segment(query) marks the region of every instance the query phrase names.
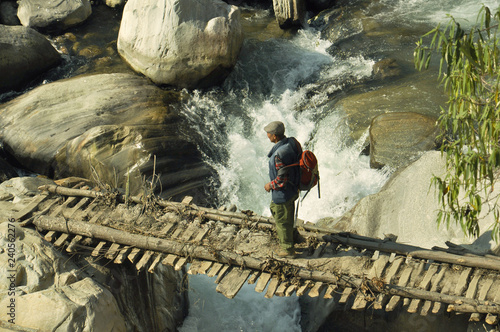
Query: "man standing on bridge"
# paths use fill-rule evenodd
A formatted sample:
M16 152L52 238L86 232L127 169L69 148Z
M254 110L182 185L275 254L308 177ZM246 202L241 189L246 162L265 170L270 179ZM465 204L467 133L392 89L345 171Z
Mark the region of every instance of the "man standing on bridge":
M288 138L285 135L285 128L283 123L279 121L274 121L265 126L264 128L270 141L275 144L268 155L269 159L269 172L270 182L265 184L265 190L272 193L272 200L270 207L272 214L276 224L276 229L280 247L275 253L280 257L287 257L291 258L295 257L294 240L294 222L295 202L299 196L299 191L298 187L300 179L300 172L299 167L292 167L286 168L286 172L279 172L279 170L298 161L302 152L302 148L296 139L292 137Z

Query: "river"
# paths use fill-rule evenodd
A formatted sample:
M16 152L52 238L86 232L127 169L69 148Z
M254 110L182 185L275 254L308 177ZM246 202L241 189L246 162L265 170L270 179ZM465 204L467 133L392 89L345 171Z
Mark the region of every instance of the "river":
M316 88L316 82L322 80L338 82L345 77L354 77L361 80L370 75L375 60L361 51L347 58L330 54L328 50L331 45L315 29L307 27L294 34L285 34L279 38L266 34L273 19L269 11L247 9L243 19L254 29L248 32L237 66L222 88L207 92L193 92L190 100L182 110L192 121L192 125L202 136L205 158L218 172L220 183L213 183L219 188L218 200L221 205L235 204L239 209L248 209L267 216L271 215L268 208L270 197L262 188L268 179L267 170L267 154L272 146L262 128L269 122L277 119L285 123L286 135L295 137L318 156L321 181L321 199L314 189L299 206L299 218L312 222L327 218L339 217L355 205L361 198L380 190L391 174L391 169L374 170L369 167L369 157L361 154L366 136L354 142L349 138L349 130L341 111L320 106L328 94L314 94L315 100L310 100L310 92ZM215 279L204 276L190 276L190 313L180 331L300 331L301 309L297 297L265 299L263 295L253 291L253 285L245 285L235 299L229 300L215 291ZM412 50L418 37L437 25L448 21L447 14L451 14L465 26L474 22L482 3L494 9L499 5L499 1L449 0L440 1L416 0L376 0L365 8L366 15L395 34L402 30L407 36L403 40L404 45L388 45L379 52L395 58L405 57L411 63ZM332 85L328 93L341 87Z

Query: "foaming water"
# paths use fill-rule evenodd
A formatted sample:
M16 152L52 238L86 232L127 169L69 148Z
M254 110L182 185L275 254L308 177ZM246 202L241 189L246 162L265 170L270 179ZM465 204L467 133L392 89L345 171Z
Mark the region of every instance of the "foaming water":
M383 17L390 21L397 22L404 25L410 25L416 23L427 23L434 26L440 23L447 23L449 19L447 15L451 15L465 27L475 23L479 11L483 4L491 9L491 11L497 10L500 6L499 0L470 1L472 0L442 0L438 1L426 0L381 0L380 4L387 6L387 10L381 12L378 16Z
M283 298L277 297L266 299L263 293L254 292L255 285L245 284L235 298L231 300L216 292L215 278L205 276L190 277L190 314L179 331L184 332L255 331L277 331L300 332L300 308L298 304L298 298L295 296Z

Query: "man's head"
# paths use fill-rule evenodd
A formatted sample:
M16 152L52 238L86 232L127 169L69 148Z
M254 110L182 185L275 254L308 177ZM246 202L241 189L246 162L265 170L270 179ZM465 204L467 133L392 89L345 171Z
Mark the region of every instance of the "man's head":
M267 135L271 142L276 143L278 142L285 137L284 132L285 132L285 128L283 123L279 121L273 121L264 127L264 129L267 133Z

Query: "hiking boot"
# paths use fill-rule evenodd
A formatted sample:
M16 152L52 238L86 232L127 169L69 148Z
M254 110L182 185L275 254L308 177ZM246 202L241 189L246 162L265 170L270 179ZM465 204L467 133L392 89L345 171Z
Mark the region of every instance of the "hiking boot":
M286 250L282 248L280 248L274 251L275 255L279 257L280 258L295 258L295 252L294 248L293 248Z

